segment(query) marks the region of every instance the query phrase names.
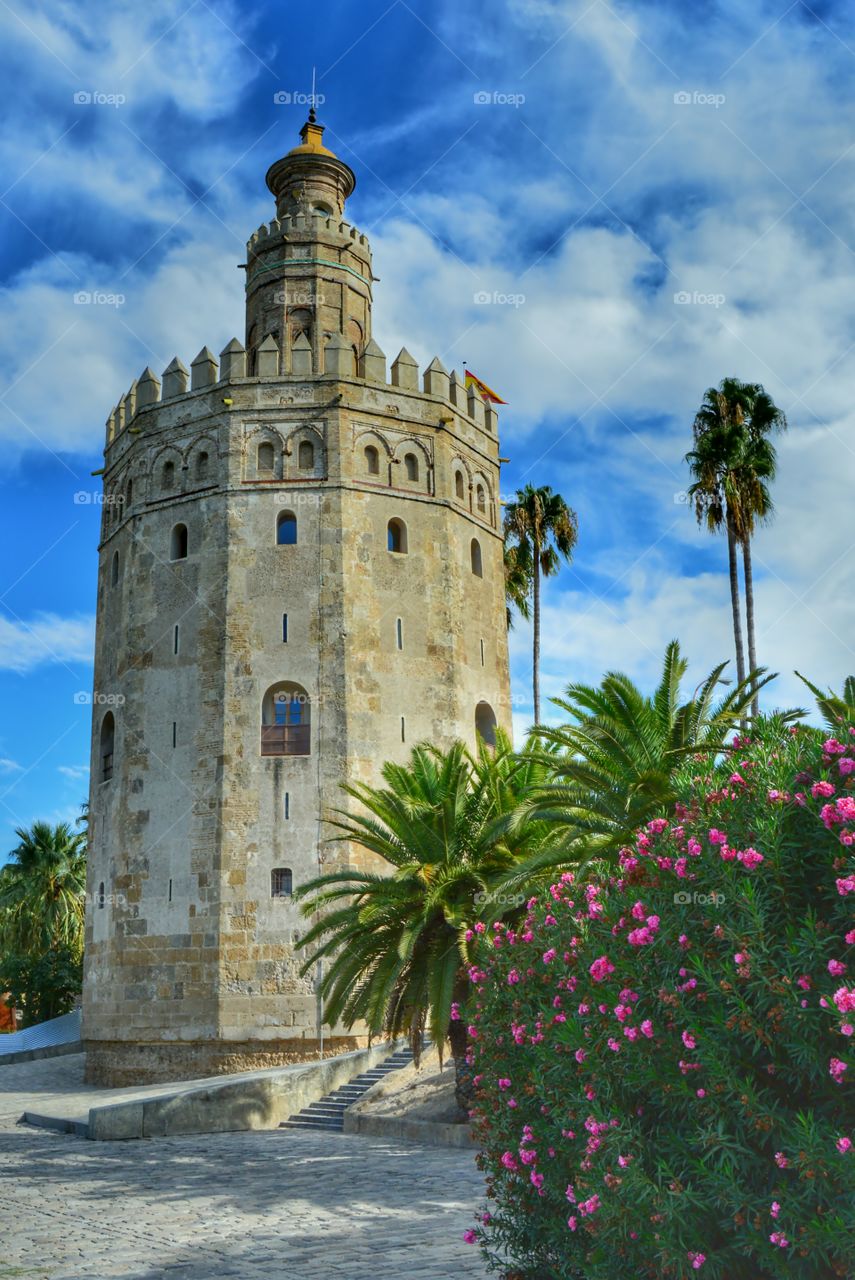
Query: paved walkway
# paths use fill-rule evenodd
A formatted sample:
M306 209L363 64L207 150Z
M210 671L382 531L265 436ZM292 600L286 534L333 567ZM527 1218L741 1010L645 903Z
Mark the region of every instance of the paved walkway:
M0 1280L76 1280L117 1277L130 1280L368 1280L483 1280L487 1273L475 1249L461 1241L484 1190L470 1153L346 1135L282 1130L103 1144L14 1124L25 1104L35 1110L44 1097L73 1094L78 1088L70 1058L0 1068L0 1201L4 1208L4 1237L0 1263ZM11 1076L27 1066L30 1084Z

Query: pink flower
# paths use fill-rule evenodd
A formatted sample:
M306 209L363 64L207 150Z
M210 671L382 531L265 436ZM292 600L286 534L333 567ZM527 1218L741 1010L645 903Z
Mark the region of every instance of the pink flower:
M575 1231L577 1228L577 1219L575 1215L571 1215L568 1219L567 1224L571 1231Z
M811 986L811 980L809 975L801 975L797 980L797 985L804 990L810 990Z
M465 1230L462 1237L465 1243L470 1244L475 1244L477 1241L477 1233L472 1228Z
M632 1161L634 1157L630 1156L618 1155L618 1163L621 1168L627 1168Z
M702 1267L707 1257L702 1253L689 1251L687 1257L693 1269L698 1270Z
M500 1090L504 1090L511 1087L511 1080L507 1078L500 1078L498 1081L498 1086Z
M846 1154L851 1150L853 1145L851 1140L847 1137L842 1137L837 1140L836 1145L838 1151L842 1154Z
M829 1064L829 1073L837 1085L842 1083L844 1075L847 1069L847 1064L835 1057L831 1057Z
M841 754L845 752L846 747L833 737L824 742L823 747L824 754L830 755Z
M737 853L737 858L746 869L751 869L764 861L764 856L752 847Z
M855 759L849 756L841 758L838 762L838 767L841 775L848 775L855 771Z
M642 946L649 945L655 941L655 931L646 925L638 929L633 930L628 934L627 940L631 946Z
M716 828L711 828L708 833L708 839L711 844L722 845L726 843L727 838L725 833Z
M575 1051L574 1056L577 1062L581 1065L585 1061L587 1054L585 1050L580 1048Z
M681 1036L684 1046L688 1049L695 1049L697 1045L696 1037L689 1031L683 1031Z
M654 1033L653 1025L650 1019L645 1019L641 1024L640 1029L646 1038L652 1038Z
M775 1152L774 1158L777 1166L783 1169L787 1168L789 1164L788 1158L781 1152Z
M543 963L547 964L552 962L556 957L556 950L553 948L551 948L545 952L542 957Z
M737 965L743 965L749 962L749 957L747 953L742 952L734 953L734 960Z
M781 1206L778 1201L773 1201L770 1208L770 1214L773 1219L777 1219L780 1213Z
M828 962L827 968L830 974L835 977L842 976L846 971L846 966L843 962L833 959Z
M474 928L475 933L483 934L485 931L485 927L484 923L479 921L475 923Z
M855 1011L855 989L850 990L845 987L840 987L834 994L832 999L839 1012L844 1013L851 1011Z
M520 973L515 969L511 969L507 976L507 985L514 985L520 982Z
M833 795L835 788L830 782L821 780L814 783L811 788L811 793L814 798L827 798Z
M774 1232L769 1236L770 1242L781 1248L789 1248L789 1242L782 1232Z
M845 938L845 942L849 945L855 945L855 928L846 933Z
M510 1171L514 1171L518 1168L516 1159L510 1151L505 1151L501 1158L501 1164Z
M542 1188L544 1180L544 1175L533 1170L531 1171L530 1177L530 1181L535 1188L539 1190Z
M589 972L594 982L601 982L606 980L610 974L614 972L615 967L611 962L607 956L603 955L596 959L589 968Z

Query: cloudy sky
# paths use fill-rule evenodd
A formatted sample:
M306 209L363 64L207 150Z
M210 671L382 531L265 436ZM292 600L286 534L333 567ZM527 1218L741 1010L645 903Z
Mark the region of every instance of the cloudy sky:
M649 685L669 637L680 637L696 678L732 651L724 543L699 532L682 497L692 417L706 387L727 375L763 382L790 419L781 445L775 521L756 541L759 659L781 673L768 702L802 702L794 667L835 686L853 669L852 494L855 467L852 106L855 39L844 0L720 0L701 6L673 0L458 0L240 5L223 0L101 0L96 4L0 0L6 84L0 153L2 569L0 573L0 858L19 824L74 816L87 791L88 707L74 696L91 689L99 483L104 417L135 375L243 334L241 262L247 234L273 212L263 173L296 139L315 65L328 141L358 174L348 216L371 236L377 273L374 334L391 357L404 342L423 366L437 353L449 368L465 361L510 402L501 417L506 495L523 483L552 484L578 512L581 532L574 562L547 586L544 625L544 693L618 666ZM530 634L518 624L511 636L518 727L530 717ZM80 304L81 292L109 300Z

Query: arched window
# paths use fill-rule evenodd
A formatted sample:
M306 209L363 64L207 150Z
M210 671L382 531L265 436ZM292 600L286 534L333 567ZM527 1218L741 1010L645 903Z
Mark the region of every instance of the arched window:
M118 551L115 551L112 558L111 567L111 585L114 587L119 583L119 555Z
M482 560L482 553L480 544L477 539L473 538L470 545L471 569L473 574L479 577L483 577Z
M401 520L393 519L389 521L387 529L387 547L389 551L399 554L406 554L408 549L406 525Z
M462 502L465 501L465 486L464 477L462 471L458 470L455 474L455 495L456 499Z
M275 455L273 443L267 442L263 442L259 444L257 452L257 469L259 473L264 472L273 473L275 462Z
M180 523L175 525L172 530L170 544L170 558L174 561L186 558L188 553L188 532L185 524Z
M293 891L293 876L291 868L276 868L271 873L271 896L275 898L290 897Z
M488 747L495 747L497 722L495 714L492 708L485 700L477 704L475 715L475 725L476 733Z
M105 715L101 723L99 756L100 770L100 779L105 782L110 780L113 775L113 771L115 736L115 720L112 712L108 711Z
M209 464L209 455L207 451L202 451L197 455L196 474L197 480L201 481L207 479Z
M315 463L315 452L313 442L305 440L299 443L298 456L298 465L301 470L313 470Z
M310 699L304 688L291 682L281 682L267 691L262 702L261 756L310 755Z
M290 511L282 511L277 518L277 545L295 545L297 542L297 520L295 514Z
M476 502L478 513L484 517L486 514L486 492L484 486L479 483L476 490Z
M367 472L371 475L379 475L379 453L376 447L372 445L367 445L364 451L364 454Z
M419 480L419 465L416 455L412 453L407 453L404 458L405 472L407 480L414 482Z
M175 468L173 460L168 460L163 463L161 479L163 490L170 490L174 487L175 479Z

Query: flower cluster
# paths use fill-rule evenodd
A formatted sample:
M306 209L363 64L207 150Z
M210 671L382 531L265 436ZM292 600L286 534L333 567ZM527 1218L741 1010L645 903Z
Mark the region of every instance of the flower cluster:
M844 834L855 813L855 771L841 766L855 751L806 727L788 733L772 720L705 773L687 769L675 813L654 819L622 851L615 867L588 874L584 882L567 870L513 928L499 923L485 933L502 941L480 946L468 1005L478 1097L474 1120L493 1206L471 1235L492 1263L559 1280L612 1280L616 1277L728 1280L831 1280L849 1275L844 1223L855 1198L855 1131L847 1057L855 1025L854 931L847 895L855 890L855 866Z

